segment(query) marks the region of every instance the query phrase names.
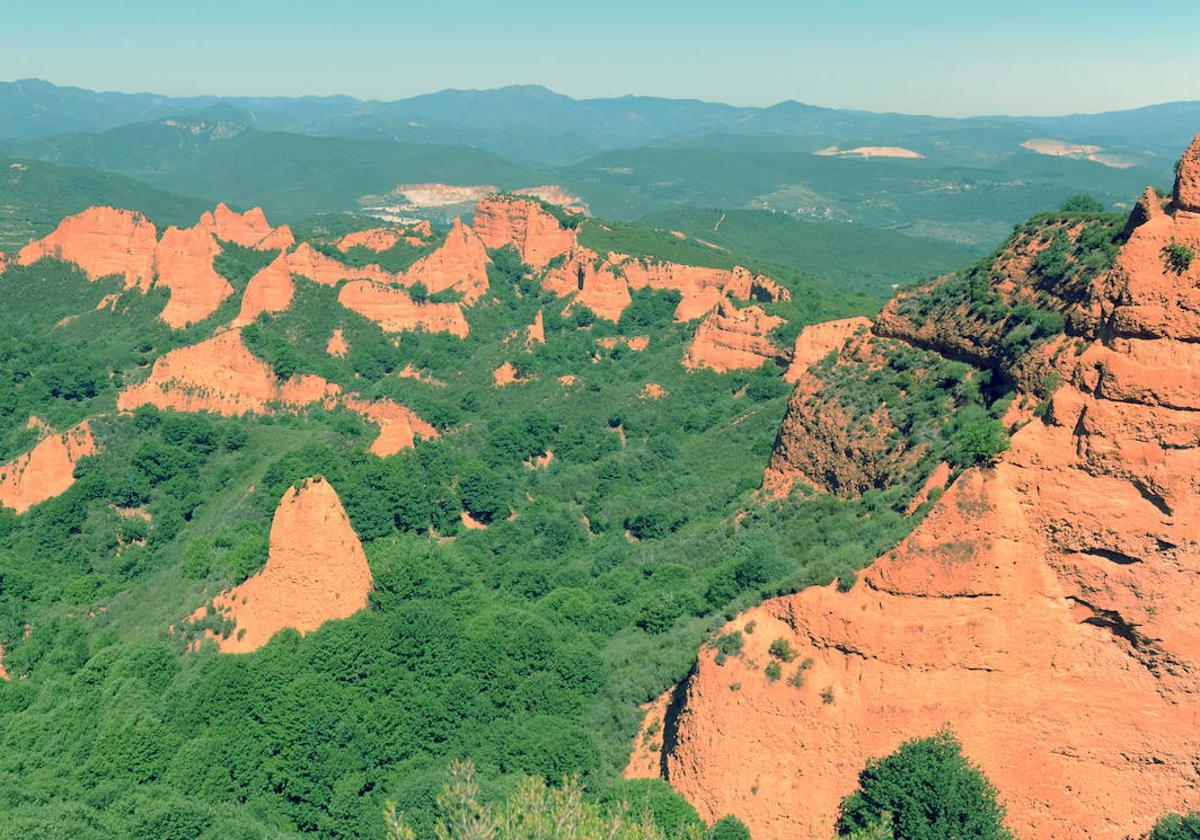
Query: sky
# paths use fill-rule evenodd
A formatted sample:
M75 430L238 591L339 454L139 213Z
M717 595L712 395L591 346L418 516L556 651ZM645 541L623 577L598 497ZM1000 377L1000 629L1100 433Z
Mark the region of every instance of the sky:
M489 88L512 84L540 84L575 97L617 96L631 93L759 105L792 99L823 106L955 116L986 114L1030 115L1104 111L1200 96L1200 2L1104 0L911 0L902 3L859 0L554 0L453 0L285 0L0 0L0 81L31 77L94 89L169 94L263 95L348 94L362 98L395 99L447 88Z

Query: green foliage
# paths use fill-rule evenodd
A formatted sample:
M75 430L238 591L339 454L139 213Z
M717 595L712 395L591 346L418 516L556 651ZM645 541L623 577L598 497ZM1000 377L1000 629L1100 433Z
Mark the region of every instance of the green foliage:
M782 677L782 668L778 662L770 662L764 669L764 673L770 682L776 682Z
M747 827L735 816L731 815L722 818L713 824L705 840L751 840L751 836Z
M789 663L795 659L797 652L785 638L779 638L772 641L769 647L769 654L780 661Z
M1196 256L1196 251L1194 247L1188 244L1173 240L1161 249L1161 253L1166 270L1181 276L1187 272Z
M678 816L679 803L689 808L676 793L677 803L667 806L668 795L656 791L653 795L636 788L621 791L631 793L633 801L608 799L599 804L585 800L583 787L575 780L568 778L557 788L548 787L541 779L524 779L504 801L494 805L481 801L481 791L471 762L455 762L450 769L451 779L437 798L438 813L431 834L439 840L557 840L568 837L578 840L701 840L703 825L699 820L681 821ZM392 840L417 840L418 833L393 803L386 810L387 836Z
M956 426L948 453L950 461L960 467L966 467L991 464L1009 447L1009 437L1002 423L979 409L963 410L956 422Z
M996 800L995 790L978 769L963 756L961 746L949 732L942 732L932 737L908 742L890 756L870 762L860 774L858 789L842 801L838 825L839 836L848 836L875 827L890 814L893 824L893 836L899 840L956 840L967 837L983 840L1003 840L1012 836L1003 825L1004 809Z
M1162 817L1156 822L1147 840L1200 840L1200 813L1188 813L1186 814L1169 814Z
M1067 213L1096 214L1104 213L1107 209L1104 204L1092 196L1084 193L1066 198L1060 206L1060 211Z

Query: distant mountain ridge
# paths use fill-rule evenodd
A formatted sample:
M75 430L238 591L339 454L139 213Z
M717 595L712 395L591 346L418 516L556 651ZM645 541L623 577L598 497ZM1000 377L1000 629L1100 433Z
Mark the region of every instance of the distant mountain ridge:
M862 136L859 146L873 140L932 137L932 142L946 144L948 137L1007 148L1049 129L1077 143L1102 139L1123 146L1143 146L1142 152L1174 158L1190 139L1189 129L1200 116L1200 102L1176 102L1108 113L1054 117L990 117L950 118L826 108L789 100L766 107L746 107L697 100L628 95L619 97L576 99L540 85L518 85L485 90L449 89L394 101L362 100L346 95L293 97L217 96L170 97L151 93L97 92L78 87L58 86L36 78L0 83L0 139L36 139L64 133L105 131L121 125L192 114L220 104L238 110L253 128L352 138L476 145L525 163L562 163L603 150L712 134Z

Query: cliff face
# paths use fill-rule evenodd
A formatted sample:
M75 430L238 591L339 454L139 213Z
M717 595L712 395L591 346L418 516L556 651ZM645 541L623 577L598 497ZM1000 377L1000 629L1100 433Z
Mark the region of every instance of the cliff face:
M1118 838L1141 835L1164 812L1200 808L1195 762L1200 742L1194 706L1200 687L1200 617L1192 606L1200 570L1200 336L1200 265L1175 272L1161 249L1171 241L1200 241L1200 220L1177 195L1171 211L1142 214L1111 269L1092 279L1078 305L1096 325L1079 334L1079 351L1048 358L1063 381L1044 416L1020 428L994 469L969 469L953 483L910 537L864 572L846 594L827 586L768 601L731 621L726 632L757 623L742 655L718 665L713 650L702 651L693 677L657 706L665 750L636 752L631 775L664 774L708 818L737 812L757 838L828 837L841 799L853 789L864 762L949 725L998 789L1017 837ZM800 670L799 685L765 679L769 643L786 638L798 654L784 674ZM1180 183L1200 173L1200 161L1184 161Z
M381 430L369 450L382 457L412 446L416 437L438 438L436 429L405 407L386 399L367 401L316 375L299 375L281 383L273 370L245 347L239 329L229 329L203 342L169 352L155 361L147 381L123 390L118 397L118 409L128 411L144 405L190 412L207 411L228 416L247 414L267 414L279 408L296 409L317 405L330 409L341 406L359 414Z
M33 506L62 494L74 484L74 471L79 459L97 452L97 443L86 421L61 434L44 437L30 452L0 466L0 505L13 509L19 515Z
M683 362L690 370L703 367L719 372L725 372L737 369L754 369L769 361L782 361L787 356L770 340L770 331L784 323L784 319L767 314L758 306L749 306L739 309L727 299L722 299L701 323L687 349Z
M366 607L373 580L363 549L333 486L318 476L288 490L280 501L272 522L268 560L261 571L212 601L214 609L235 623L230 636L214 638L219 649L226 653L247 653L265 645L278 631L289 627L305 633L318 629L326 621L345 618ZM193 620L204 617L206 606L192 616Z
M503 196L489 196L477 204L473 225L487 248L500 248L511 244L527 265L539 270L546 268L550 261L572 249L576 243L575 230L563 227L555 217L543 209L537 202Z
M473 230L456 219L445 241L439 248L416 262L404 272L403 283L409 286L420 282L431 294L451 289L462 293L463 304L472 305L487 293L488 285L487 267L490 263L483 241Z
M272 229L259 208L239 215L221 203L214 212L205 212L193 228L168 228L159 239L155 226L140 213L96 206L63 220L53 233L24 247L17 258L23 266L44 258L53 258L76 263L92 280L114 275L122 277L126 288L136 288L145 293L154 285L169 290L170 297L160 316L171 328L182 328L210 317L235 290L213 267L213 260L222 250L219 239L266 250L289 247L293 238L287 228Z

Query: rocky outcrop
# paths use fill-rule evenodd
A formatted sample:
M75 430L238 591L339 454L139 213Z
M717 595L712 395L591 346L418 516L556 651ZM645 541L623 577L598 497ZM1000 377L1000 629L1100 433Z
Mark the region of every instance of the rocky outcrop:
M570 305L582 305L601 318L615 322L632 301L626 279L616 271L613 263L587 248L578 247L572 250L560 264L546 272L543 278L543 287L561 297L574 296Z
M408 409L388 400L367 401L316 375L299 375L281 383L269 365L257 358L244 346L239 329L230 329L198 344L172 351L157 359L145 383L124 389L118 397L118 408L127 411L146 405L189 412L207 411L227 416L272 413L279 410L319 406L329 409L344 407L359 414L380 428L380 433L371 446L371 451L381 456L392 454L412 445L415 437L436 438L437 431Z
M1197 135L1183 155L1178 166L1174 190L1174 205L1177 210L1194 213L1200 213L1200 135Z
M464 339L469 333L469 327L460 304L449 302L441 303L417 302L403 289L368 281L356 281L347 284L339 290L338 300L341 305L379 324L384 331L394 333L415 330L431 332L445 332Z
M321 285L333 286L344 280L357 280L362 279L385 283L393 282L396 278L378 266L373 264L366 266L352 266L319 251L307 242L303 242L286 256L287 265L291 273L302 276Z
M361 247L380 253L390 250L402 242L410 246L417 247L425 245L432 235L432 229L428 221L422 221L416 225L405 227L379 227L348 233L339 240L337 246L344 253L355 247Z
M381 457L392 455L414 446L417 438L434 439L439 437L437 430L408 408L388 400L366 401L348 395L340 401L341 405L359 414L380 428L379 436L372 442L369 451Z
M795 340L790 364L784 376L785 380L795 384L807 371L812 364L839 350L851 336L861 331L870 330L871 320L864 317L853 317L804 326Z
M896 341L879 338L864 330L855 330L827 364L823 355L800 371L763 478L763 489L769 496L784 497L798 486L847 497L858 497L870 489L883 487L905 476L927 451L925 444L897 433L886 401L879 401L864 408L845 396L838 380L885 367L888 355L899 347ZM816 352L823 348L803 347L803 352Z
M334 329L326 345L326 353L332 356L342 358L348 355L350 349L349 344L344 335L343 331L340 327Z
M235 624L229 635L212 637L222 653L247 653L261 648L281 629L292 628L303 634L314 631L328 621L347 618L366 607L373 580L363 548L333 486L318 476L286 491L278 505L272 522L268 561L258 573L213 600L212 608ZM192 620L202 619L209 608L205 606L192 615Z
M27 266L45 257L76 263L92 280L115 275L122 277L126 288L148 289L153 281L158 243L156 227L140 213L106 207L92 207L77 214L63 219L52 233L27 245L18 253L17 262Z
M494 387L498 388L517 383L523 383L532 381L533 377L524 376L512 362L505 362L493 371L493 375Z
M740 369L755 369L767 362L782 362L786 356L770 339L771 330L786 322L781 318L769 315L756 305L740 309L724 298L700 325L688 347L683 363L688 369L707 368L720 373Z
M1200 344L1178 337L1189 328L1163 301L1191 301L1197 278L1165 271L1155 248L1167 236L1200 235L1200 219L1180 209L1136 227L1113 268L1092 282L1085 306L1096 311L1095 329L1080 336L1082 353L1064 353L1052 360L1063 381L1044 416L1021 427L994 469L971 469L954 481L908 538L864 572L846 593L831 585L768 601L733 620L725 632L756 623L740 657L717 659L713 650L702 651L693 676L660 705L664 734L656 768L709 819L736 812L762 840L831 834L840 799L852 790L863 764L949 725L997 788L1016 837L1119 839L1144 835L1160 813L1200 808L1195 762L1200 742L1193 706L1200 687L1200 617L1192 606L1200 573L1200 402L1194 399ZM772 682L763 673L774 639L787 639L796 656L782 668L789 679ZM654 752L642 745L630 774L655 774ZM1127 324L1137 324L1137 338L1119 334Z
M80 459L96 453L98 447L88 422L85 421L61 434L44 437L32 450L14 460L0 466L0 505L10 508L21 514L33 506L60 495L73 486L75 468Z
M166 230L158 244L156 256L157 285L170 290L170 297L159 317L171 327L179 329L203 320L215 313L225 299L234 293L233 286L213 269L213 259L222 251L212 234L199 227L184 229L172 227Z
M290 305L294 295L295 288L288 262L287 256L281 253L278 257L257 272L250 280L243 294L239 314L234 322L234 326L243 326L252 323L260 314L285 311Z
M244 247L269 249L281 246L275 245L264 246L264 241L274 232L261 207L256 207L242 214L233 211L222 201L216 207L214 211L203 213L197 226L221 240L233 242Z
M486 198L477 205L473 224L480 238L488 248L500 248L511 244L525 263L537 270L543 270L553 259L569 252L576 245L576 230L564 227L557 218L535 201L502 195L494 195Z
M456 219L444 242L434 251L418 260L404 272L402 283L409 286L420 283L432 294L452 289L461 293L463 303L469 306L478 301L488 291L488 280L487 267L490 263L484 243L472 229Z
M221 203L214 212L206 212L192 228L168 228L159 240L154 224L137 212L97 206L62 220L53 233L24 247L18 257L23 266L48 257L76 263L91 280L114 275L122 277L126 288L135 288L146 293L153 285L167 289L171 295L160 316L172 328L182 328L212 316L235 290L213 267L213 260L221 251L220 239L249 247L284 248L291 244L292 233L284 227L272 230L260 208L238 215Z

